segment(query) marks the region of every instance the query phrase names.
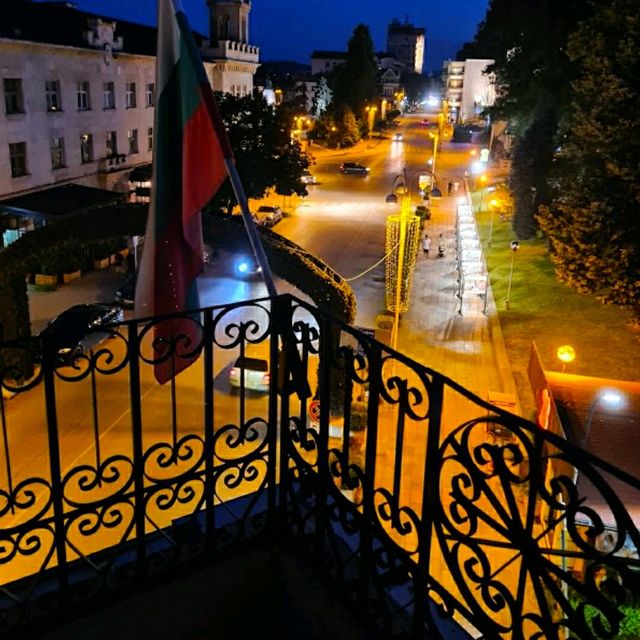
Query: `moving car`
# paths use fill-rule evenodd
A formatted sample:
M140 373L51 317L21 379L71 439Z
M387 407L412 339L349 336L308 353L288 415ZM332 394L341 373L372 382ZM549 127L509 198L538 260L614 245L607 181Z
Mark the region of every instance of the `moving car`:
M244 380L244 388L252 391L265 392L269 392L270 374L269 359L264 354L246 350L245 355L237 358L229 373L229 380L232 392L241 387Z
M50 345L55 355L57 366L66 366L71 365L76 357L94 347L111 334L106 331L99 331L102 327L123 321L123 312L121 307L116 304L104 303L94 303L90 304L79 304L71 307L51 320L40 334L44 346Z
M304 170L302 175L301 180L303 184L313 184L313 185L317 184L317 180L315 176L309 171L308 170Z
M254 215L257 224L262 226L271 227L281 221L283 216L280 206L262 205L257 210Z
M403 134L399 132L395 132L393 136L393 141L400 142L404 141L403 140Z
M358 162L345 162L340 165L340 171L344 174L368 174L371 170Z

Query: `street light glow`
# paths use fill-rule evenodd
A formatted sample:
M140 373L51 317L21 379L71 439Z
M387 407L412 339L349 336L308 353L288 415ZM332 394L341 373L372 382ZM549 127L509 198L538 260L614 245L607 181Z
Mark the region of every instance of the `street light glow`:
M556 354L558 359L564 364L568 364L574 361L576 356L575 349L570 345L563 345L558 348Z

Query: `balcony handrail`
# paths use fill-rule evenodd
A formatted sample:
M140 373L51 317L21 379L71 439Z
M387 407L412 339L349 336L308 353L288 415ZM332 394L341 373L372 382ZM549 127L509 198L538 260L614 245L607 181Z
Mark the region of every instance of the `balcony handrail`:
M309 556L371 629L387 637L446 637L452 625L494 638L530 637L537 630L547 637L562 637L567 629L583 639L596 639L592 610L615 632L627 614L622 607L638 589L640 535L627 496L640 494L640 481L559 437L476 396L461 385L287 293L156 318L136 319L98 329L112 338L64 361L52 338L0 343L0 382L13 399L0 395L0 474L0 565L2 569L1 625L30 623L43 597L51 616L90 594L110 596L122 586L143 585L149 571L224 556L224 549L250 544L257 536L276 535ZM249 357L259 348L269 363L268 393L262 401L251 395L247 376L236 377L237 395L226 384L229 368ZM185 358L196 362L164 387L153 384L153 368ZM168 342L154 342L155 328L181 319L190 327ZM554 473L557 461L576 470L578 479ZM29 430L29 451L18 445ZM509 437L495 439L492 424ZM37 466L39 453L46 454L47 464ZM126 557L133 570L121 570Z

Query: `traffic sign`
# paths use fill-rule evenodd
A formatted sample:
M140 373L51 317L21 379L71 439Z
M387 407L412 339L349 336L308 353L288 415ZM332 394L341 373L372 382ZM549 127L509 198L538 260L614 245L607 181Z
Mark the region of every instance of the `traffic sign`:
M320 401L316 399L310 400L308 411L309 417L312 422L317 423L319 422L320 412Z

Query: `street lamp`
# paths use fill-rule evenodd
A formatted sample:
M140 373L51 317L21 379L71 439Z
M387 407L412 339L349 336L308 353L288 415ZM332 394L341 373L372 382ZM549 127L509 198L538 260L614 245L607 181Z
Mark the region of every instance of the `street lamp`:
M562 372L564 372L566 368L567 364L571 363L575 360L576 354L575 349L570 345L563 345L557 348L556 355L562 364Z
M511 259L510 271L509 275L507 297L505 303L505 308L508 310L510 306L510 300L512 284L512 280L514 268L514 263L515 255L518 250L520 246L519 241L512 241L510 244L510 248L512 252Z
M487 180L487 176L484 174L480 176L480 181L481 185L480 190L480 199L478 212L482 214L483 199L485 191Z
M581 444L581 448L585 449L587 444L593 420L597 406L601 403L606 409L617 410L623 408L625 404L625 397L621 392L616 389L599 389L590 405L585 422L583 436Z
M436 166L436 158L440 134L439 132L437 133L430 132L429 134L431 138L433 138L434 143L433 146L433 150L431 168L432 171L435 172Z

